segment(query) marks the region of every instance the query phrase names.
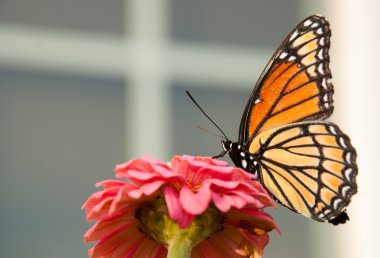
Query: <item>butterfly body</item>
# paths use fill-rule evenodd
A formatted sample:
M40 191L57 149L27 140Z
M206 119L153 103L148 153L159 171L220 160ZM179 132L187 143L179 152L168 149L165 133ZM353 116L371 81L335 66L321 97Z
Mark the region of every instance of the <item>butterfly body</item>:
M239 132L239 138L236 143L229 140L222 141L223 151L218 157L224 156L227 152L235 165L257 176L257 178L272 196L285 207L318 221L328 221L334 224L345 223L348 218L345 210L357 190L356 179L357 172L356 157L356 152L349 139L336 124L325 121L333 112L333 87L329 80L331 76L329 65L329 52L331 32L327 20L319 15L313 15L302 21L286 38L272 57L259 79L251 94L242 116Z
M239 167L257 176L258 178L258 174L260 171L258 165L259 155L261 154L257 153L253 154L248 151L247 150L242 148L243 147L240 143L227 140L222 142L223 148L226 153L228 153L235 166Z

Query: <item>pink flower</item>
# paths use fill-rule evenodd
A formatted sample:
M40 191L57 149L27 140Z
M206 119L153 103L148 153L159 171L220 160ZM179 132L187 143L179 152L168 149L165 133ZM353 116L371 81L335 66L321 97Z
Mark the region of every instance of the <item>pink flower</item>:
M179 243L192 239L189 248L193 257L262 257L263 250L269 240L268 232L274 229L279 230L270 215L264 212L263 208L274 205L272 199L252 175L239 168L228 166L226 162L206 157L174 156L169 164L144 155L143 159L134 159L126 163L115 166L116 177L128 180L106 180L96 185L102 186L103 190L93 194L81 208L86 208L88 221L97 221L85 235L85 242L99 241L89 251L90 257L163 257L170 256L173 235L179 236L183 238Z

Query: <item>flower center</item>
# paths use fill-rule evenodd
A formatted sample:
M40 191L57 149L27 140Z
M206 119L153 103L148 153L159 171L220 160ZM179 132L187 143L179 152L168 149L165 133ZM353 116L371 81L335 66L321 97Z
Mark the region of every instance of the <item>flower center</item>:
M185 183L189 188L190 189L194 192L195 192L203 186L199 185L194 185L189 181L187 180Z
M151 205L140 208L136 214L136 218L140 221L141 225L138 229L148 237L153 239L163 244L167 247L173 240L184 239L187 241L191 241L191 246L194 246L213 235L214 233L223 230L222 224L225 218L223 214L218 211L215 207L211 206L203 213L195 217L192 223L188 228L179 228L178 223L170 219L166 206L165 200L162 198L157 198L157 200Z

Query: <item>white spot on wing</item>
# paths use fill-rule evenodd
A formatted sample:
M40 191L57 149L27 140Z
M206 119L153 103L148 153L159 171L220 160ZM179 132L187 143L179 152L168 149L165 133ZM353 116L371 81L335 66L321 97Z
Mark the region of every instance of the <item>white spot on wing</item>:
M319 35L323 34L323 30L324 29L320 28L317 30L317 34L321 34Z
M341 193L342 191L342 196L345 197L347 196L349 190L350 192L351 188L349 185L346 185L342 188Z
M306 27L311 25L312 23L312 21L311 20L307 20L304 22L304 26L306 26Z
M291 41L299 35L299 32L296 30L291 36L289 40Z
M319 40L319 44L322 46L326 45L325 44L325 38L323 37Z
M322 60L323 58L323 52L324 52L322 48L321 50L319 50L318 54L318 58Z
M336 211L338 208L340 203L342 203L342 199L339 198L337 199L333 202L333 207Z
M347 145L344 138L340 137L339 140L340 143L343 148L347 148Z
M329 127L329 128L333 135L336 135L337 133L334 127L332 126Z
M347 181L350 181L352 176L353 170L352 168L349 168L345 170L344 174Z
M295 60L297 58L294 56L290 56L288 60L291 61Z
M353 153L349 152L346 154L346 161L350 164L351 164L352 154Z
M288 54L287 52L282 52L279 57L282 59L286 57Z
M254 103L257 104L263 101L259 98L257 98Z
M328 88L327 85L327 79L325 78L324 77L321 84L323 88L327 89Z
M318 67L318 71L320 74L324 74L324 70L323 65L321 62Z
M323 98L323 99L326 103L328 100L328 95L326 93Z
M311 28L314 28L318 27L319 24L316 22L312 24Z
M325 103L324 104L325 108L329 108L329 106L330 106L328 102L327 102Z

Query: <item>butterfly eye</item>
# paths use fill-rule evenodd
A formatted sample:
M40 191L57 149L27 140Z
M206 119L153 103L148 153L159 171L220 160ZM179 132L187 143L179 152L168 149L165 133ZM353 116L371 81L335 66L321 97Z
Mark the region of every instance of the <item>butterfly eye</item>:
M225 141L223 140L221 141L222 143L223 149L226 151L230 151L232 148L232 142L229 140Z

